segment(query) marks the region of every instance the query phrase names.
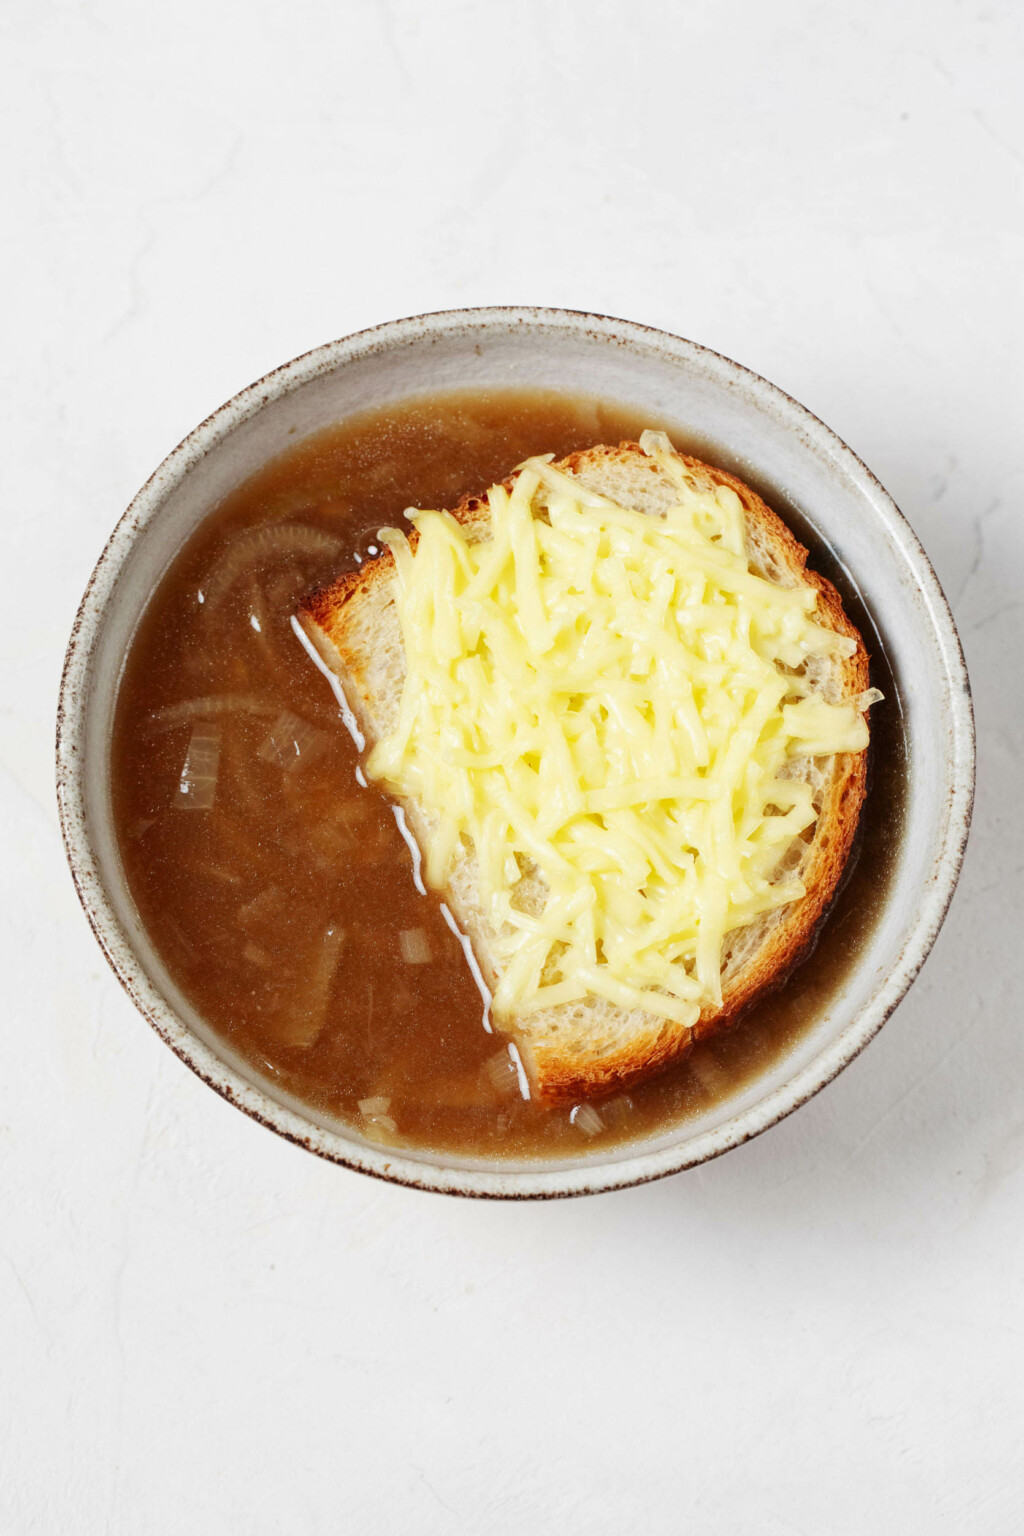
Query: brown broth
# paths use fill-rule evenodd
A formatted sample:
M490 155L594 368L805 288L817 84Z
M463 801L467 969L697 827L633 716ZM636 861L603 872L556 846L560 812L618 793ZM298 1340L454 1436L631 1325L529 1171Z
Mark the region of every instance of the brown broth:
M568 1155L657 1134L736 1093L792 1047L828 1004L870 932L886 891L902 816L906 770L897 687L880 641L845 570L796 518L796 531L811 547L812 565L834 580L873 653L872 671L888 702L874 711L871 785L847 878L816 947L778 993L761 1001L721 1037L695 1045L680 1063L601 1109L606 1128L588 1141L563 1109L545 1109L520 1097L501 1037L484 1031L480 996L436 897L416 893L407 849L384 796L357 783L358 758L327 683L302 648L288 622L302 593L372 552L378 527L399 520L406 506L452 506L464 492L483 490L531 453L569 451L664 426L679 447L702 451L691 433L606 402L533 390L425 397L371 412L300 442L230 494L189 539L158 586L132 642L120 686L112 742L112 799L123 865L142 920L172 976L201 1015L269 1083L381 1142L498 1158ZM180 782L193 731L220 733L216 785L210 809L185 809ZM210 696L232 696L245 705L177 723L160 711ZM386 1121L367 1122L357 1104L387 1098Z

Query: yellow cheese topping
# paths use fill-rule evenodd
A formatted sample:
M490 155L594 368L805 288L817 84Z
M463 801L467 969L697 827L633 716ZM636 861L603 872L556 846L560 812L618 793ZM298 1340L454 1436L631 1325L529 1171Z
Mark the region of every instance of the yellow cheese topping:
M644 433L642 447L674 485L678 501L662 519L602 498L539 457L519 467L511 494L496 486L489 492L490 537L477 541L445 511L409 512L419 537L414 546L396 530L381 531L395 558L394 591L408 666L396 728L372 750L366 772L396 795L419 801L434 829L425 852L427 882L444 887L454 859L473 851L500 972L493 1006L498 1019L592 996L692 1025L703 1007L720 1005L723 947L728 933L805 893L800 879L776 871L791 842L817 819L810 784L791 770L795 759L863 750L868 738L862 712L870 696L835 705L811 692L802 670L811 658L853 653L855 643L816 622L817 593L806 583L783 587L753 574L745 553L743 507L732 488L699 488L662 434Z

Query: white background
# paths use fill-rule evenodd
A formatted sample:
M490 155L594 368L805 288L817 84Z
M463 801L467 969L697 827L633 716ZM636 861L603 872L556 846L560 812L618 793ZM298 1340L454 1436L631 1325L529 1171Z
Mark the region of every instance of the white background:
M214 0L7 0L0 14L0 139L5 160L2 347L3 687L0 704L4 1017L0 1038L0 1530L21 1533L588 1533L1012 1533L1024 1528L1024 1018L1021 921L1022 227L1021 7L990 0L729 3ZM320 1163L243 1118L188 1073L133 1012L88 932L63 863L52 788L53 717L62 652L81 590L114 520L159 460L201 417L258 374L317 343L399 314L490 302L549 303L628 316L698 339L769 376L830 423L875 469L924 539L961 625L977 702L981 772L973 838L958 896L927 969L878 1040L831 1088L782 1126L718 1162L651 1187L581 1201L507 1207L407 1192Z

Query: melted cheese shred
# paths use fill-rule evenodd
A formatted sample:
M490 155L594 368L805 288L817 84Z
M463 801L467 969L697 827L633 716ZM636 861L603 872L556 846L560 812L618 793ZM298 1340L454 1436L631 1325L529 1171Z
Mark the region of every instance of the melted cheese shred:
M414 546L397 530L381 531L395 558L394 591L408 666L396 727L372 750L366 772L397 796L419 801L433 830L425 851L425 879L444 888L454 859L473 851L499 973L493 1003L498 1020L592 997L692 1026L702 1009L720 1005L723 950L728 934L805 893L798 877L776 873L788 848L817 819L810 784L786 772L793 759L860 751L867 745L866 696L836 705L811 692L798 670L812 658L853 651L855 643L816 622L817 595L809 585L778 586L752 573L745 553L743 507L732 488L699 488L661 434L644 433L643 446L673 484L679 499L664 518L646 515L593 493L540 457L519 467L511 493L498 486L489 491L490 537L480 542L444 511L410 511L418 536Z

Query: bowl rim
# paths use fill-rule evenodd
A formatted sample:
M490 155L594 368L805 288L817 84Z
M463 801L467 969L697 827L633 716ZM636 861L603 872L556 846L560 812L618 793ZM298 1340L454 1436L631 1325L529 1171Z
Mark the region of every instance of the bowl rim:
M110 966L138 1009L174 1053L209 1086L252 1118L325 1159L387 1181L442 1193L501 1199L541 1199L601 1192L650 1182L709 1160L757 1136L807 1102L860 1053L898 1006L931 950L956 888L968 838L975 785L975 729L970 687L963 652L947 599L918 537L877 478L842 439L794 398L753 371L706 347L652 326L589 312L542 306L486 306L435 311L385 322L312 349L270 371L213 411L170 452L134 497L103 548L78 607L65 656L57 714L56 751L57 802L66 855L82 908ZM742 389L858 483L894 534L927 607L945 672L951 748L945 767L946 818L931 880L902 944L899 960L833 1041L783 1083L718 1126L689 1136L684 1122L671 1144L606 1161L597 1156L535 1169L447 1165L442 1154L402 1155L325 1127L281 1103L228 1064L198 1037L151 983L107 896L88 833L82 770L91 661L118 578L139 538L195 464L265 405L346 364L443 334L527 326L659 350Z

